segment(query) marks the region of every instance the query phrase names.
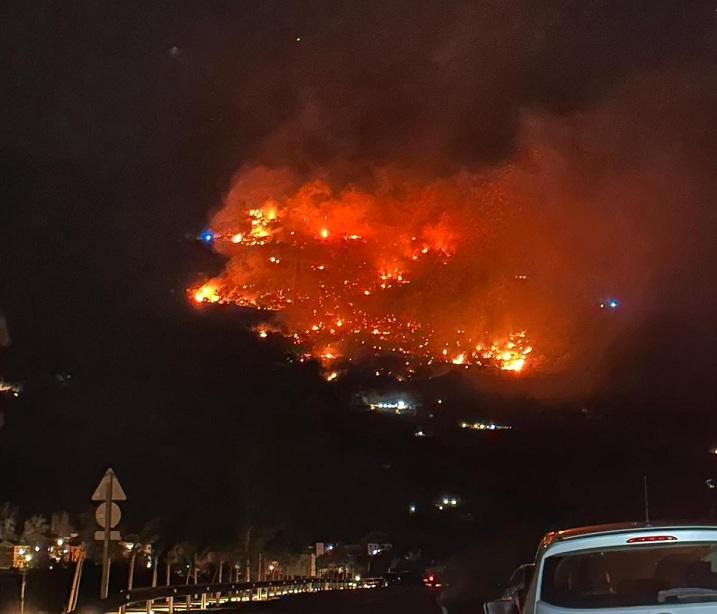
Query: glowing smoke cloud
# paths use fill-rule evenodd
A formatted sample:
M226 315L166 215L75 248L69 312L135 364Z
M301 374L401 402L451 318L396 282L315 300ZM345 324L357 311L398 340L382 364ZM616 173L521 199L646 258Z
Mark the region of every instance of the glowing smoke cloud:
M458 3L450 9L418 11L411 2L412 20L390 2L379 18L371 11L367 27L348 28L346 43L337 47L335 30L270 66L290 86L275 93L285 114L266 113L248 86L243 111L264 127L242 153L243 162L217 215L210 218L211 247L228 259L224 273L188 291L193 304L228 303L267 312L267 324L256 330L261 338L278 333L293 341L300 355L321 359L331 379L362 356L391 355L408 374L428 364L505 373L516 388L532 376L571 373L577 386L599 384L611 357L632 368L620 334L637 329L653 304L676 313L709 312L710 304L694 292L670 292L671 287L709 288L697 266L714 243L708 229L714 228L714 102L712 8L704 12L661 6L648 13L633 9L596 11L591 3L576 3L571 11L549 3L541 10L518 1L505 3Z

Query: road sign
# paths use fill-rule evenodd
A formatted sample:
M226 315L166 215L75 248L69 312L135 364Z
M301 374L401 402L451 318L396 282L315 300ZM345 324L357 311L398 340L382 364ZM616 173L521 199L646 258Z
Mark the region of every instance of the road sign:
M120 532L110 530L117 525L121 517L121 511L114 501L125 501L127 497L112 469L108 468L92 496L91 500L104 502L96 509L96 521L104 530L95 532L95 539L103 541L102 573L100 587L100 599L107 599L109 588L110 562L110 542L120 540Z
M125 501L127 498L125 493L112 469L111 468L107 470L92 496L92 501L106 501L106 492L108 483L111 483L111 501Z
M102 529L106 529L107 513L107 504L103 502L97 507L95 515L97 523ZM109 508L110 510L110 516L109 520L110 528L114 528L118 525L121 518L121 511L119 507L116 503L112 502Z

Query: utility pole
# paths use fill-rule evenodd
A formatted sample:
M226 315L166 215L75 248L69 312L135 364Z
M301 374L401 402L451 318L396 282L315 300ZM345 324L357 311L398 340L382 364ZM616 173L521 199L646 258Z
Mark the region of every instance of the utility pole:
M645 522L648 524L650 523L649 507L648 486L648 479L647 475L643 475L643 480L644 505Z

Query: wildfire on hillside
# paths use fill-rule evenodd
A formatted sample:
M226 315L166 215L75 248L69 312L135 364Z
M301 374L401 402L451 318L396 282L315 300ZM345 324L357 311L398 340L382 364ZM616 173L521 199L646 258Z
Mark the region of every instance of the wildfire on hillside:
M401 372L410 377L419 367L442 363L468 367L479 366L517 373L530 367L533 351L528 332L518 321L513 327L504 319L486 315L510 300L516 277L525 282L525 276L511 274L504 282L492 284L479 304L472 289L464 304L456 311L455 278L465 274L466 257L472 257L477 244L483 243L488 250L495 239L482 216L490 215L498 205L495 194L480 195L471 177L421 184L403 184L401 194L379 185L373 192L353 187L336 190L323 180L313 180L287 190L282 172L258 168L236 184L226 204L202 239L229 259L224 274L188 289L189 298L196 304L220 303L276 313L280 324L271 328L262 325L255 330L262 339L278 332L295 344L302 359L315 358L334 380L337 366L370 355L400 358ZM483 202L470 217L464 213L483 198Z

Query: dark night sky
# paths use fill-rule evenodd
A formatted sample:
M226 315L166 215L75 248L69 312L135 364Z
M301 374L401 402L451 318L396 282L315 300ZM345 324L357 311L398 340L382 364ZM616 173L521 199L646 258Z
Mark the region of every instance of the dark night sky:
M94 484L108 464L116 469L128 493L127 519L136 524L160 515L171 535L231 540L247 513L295 528L305 540L327 534L357 538L370 529L396 526L409 500L428 500L445 487L462 491L483 520L504 516L519 523L530 500L538 525L638 516L641 505L628 499L644 470L658 477L657 505L667 514L706 512L702 483L711 471L706 452L714 425L714 161L717 157L716 4L696 1L372 2L262 2L9 2L2 8L2 134L0 140L0 311L7 317L13 345L0 354L0 375L25 382L22 398L5 404L5 424L0 430L0 499L16 500L25 511L84 510ZM360 175L364 167L390 159L435 175L499 164L513 154L521 113L536 110L565 120L620 99L616 92L641 80L651 89L627 115L656 133L660 152L673 153L691 170L684 178L687 227L680 230L680 262L661 270L659 301L624 340L609 384L592 401L597 413L585 418L574 399L550 405L515 398L491 400L436 382L455 395L456 415L474 404L522 423L514 437L476 448L475 440L436 437L418 444L404 427L350 412L348 386L328 388L313 367L289 367L281 348L257 343L233 314L197 312L186 304L183 288L201 272L217 272L222 264L191 240L218 207L234 173L243 163L289 164L304 172L340 159L337 174ZM632 162L629 144L623 160L611 161L617 174ZM617 143L632 127L610 126ZM301 118L307 106L319 114L316 123ZM72 374L70 385L58 384L56 374Z

